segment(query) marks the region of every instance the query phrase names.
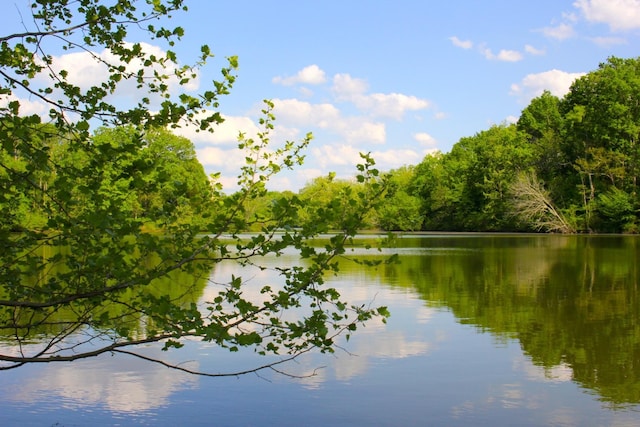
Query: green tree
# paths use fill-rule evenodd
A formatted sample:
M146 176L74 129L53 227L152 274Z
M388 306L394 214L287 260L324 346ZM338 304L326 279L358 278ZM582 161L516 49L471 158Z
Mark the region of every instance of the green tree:
M210 132L220 122L219 97L228 93L235 80L237 58L231 56L210 89L197 94L172 92L172 82L186 88L213 55L205 45L195 65L181 65L172 49L184 30L165 26L165 17L186 9L182 0L114 1L108 7L98 0L31 2L33 29L0 37L0 93L10 101L0 107L0 186L4 191L0 199L0 305L0 333L21 349L0 354L0 369L11 369L28 363L70 361L110 352L143 357L134 350L139 345L162 341L165 349L181 346L184 338L198 338L233 350L248 346L263 354L281 354L280 360L255 369L266 369L310 350L332 351L335 335L353 330L373 316L387 316L386 309L352 306L333 289L323 286L325 273L338 271L337 260L384 188L368 155L358 167L360 188L340 193L340 203L333 201L299 222L296 212L304 206L299 197L282 198L269 206L261 232L248 238L239 234L247 227L246 207L266 195L266 182L282 170L298 166L311 136L298 143L287 142L278 147L269 140L273 126L272 104L267 101L257 139L241 137L239 145L247 160L237 179L241 190L226 198L219 187L206 185L190 144L162 129L188 125ZM282 285L264 285L258 301L243 293L243 278L233 276L203 308L179 297L198 290L192 284L176 293L145 292L156 280L183 271L206 275L212 266L225 259L258 264L261 255L280 254L286 247L299 251L301 265L281 268ZM56 46L67 52L82 52L105 69L109 77L92 87L81 87L69 70L59 69L53 54L44 50ZM133 106L120 108L109 101L123 85L133 83L143 94ZM24 201L12 202L12 196L24 196L47 218L40 227L30 227L20 215ZM21 114L25 95L49 105L47 127L39 115ZM322 248L315 248L312 240L327 227L327 218L339 218L340 230ZM129 42L136 32L169 47L163 55L148 50L143 42ZM133 333L122 323L125 317L143 322L142 334ZM162 224L162 232L145 232L146 216ZM55 327L56 334L35 340L29 332ZM293 309L301 316L294 319L282 314ZM189 216L197 216L205 204L206 215L186 221ZM104 310L105 303L119 309ZM91 128L102 127L92 137ZM110 53L99 57L97 50ZM146 191L152 198L140 197ZM49 78L41 87L37 82Z
M412 194L412 182L414 178L414 168L409 166L405 166L398 169L390 171L387 178L388 180L387 191L383 200L377 212L377 221L381 229L392 231L414 231L421 230L423 219L421 209L421 203L420 198Z
M335 173L330 173L326 176L316 177L299 190L299 197L303 202L303 206L298 215L299 221L303 222L308 222L317 215L321 215L325 218L325 222L318 225L323 227L319 232L327 232L341 228L342 216L339 209L331 209L332 206L335 207L348 202L348 198L342 197L353 192L356 184L348 180L338 179L335 178Z
M546 90L542 95L533 99L530 103L522 112L517 124L517 129L525 133L533 151L532 166L538 178L546 184L551 195L554 199L563 200L576 188L575 173L571 160L567 158L563 149L564 137L564 118L560 111L561 100Z
M561 132L563 119L559 109L560 99L545 90L541 95L531 100L529 104L522 112L517 122L517 129L527 133L531 141L536 142L544 140L546 135L550 132L557 133Z
M443 219L443 224L434 224L434 229L443 229L453 231L501 231L514 230L516 226L510 212L510 186L520 171L529 167L533 153L523 133L518 132L515 125L492 126L492 127L473 136L463 138L453 146L452 151L440 157L429 158L416 170L417 190L426 200L427 214L426 225L430 230L429 210L438 212L438 217ZM419 177L426 172L432 176Z
M162 222L164 218L176 217L182 221L193 222L208 206L213 195L211 185L204 169L196 157L195 147L191 141L183 137L179 137L164 129L152 129L143 136L144 144L141 153L142 159L150 170L145 174L144 185L136 189L138 200L143 210L142 215L147 218Z
M634 206L638 206L637 179L640 169L640 111L638 99L640 92L640 59L624 59L612 57L595 70L575 81L560 105L560 110L565 118L565 142L563 146L567 158L571 160L580 178L579 192L582 197L586 229L592 229L593 219L597 217L596 200L600 193L607 192L612 186L631 195Z
M635 212L632 196L630 194L616 188L612 187L608 192L599 194L597 198L597 211L599 219L602 223L599 227L602 231L607 232L619 233L624 232L637 232Z
M246 204L244 209L246 225L246 230L254 232L259 231L270 221L270 207L277 204L288 203L290 198L291 199L297 196L291 191L286 190L281 192L277 191L267 191L264 195L253 200ZM292 219L293 223L297 223L298 219Z
M449 159L454 155L445 155L439 152L427 155L416 167L412 184L412 192L420 198L423 217L423 229L428 230L444 230L455 231L461 228L456 210L462 193L462 184L455 175L458 163L444 159Z

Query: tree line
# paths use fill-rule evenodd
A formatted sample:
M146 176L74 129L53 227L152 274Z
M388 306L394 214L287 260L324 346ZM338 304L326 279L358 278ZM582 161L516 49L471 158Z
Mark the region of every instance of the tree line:
M472 136L460 139L448 153L439 153L426 156L420 164L390 172L392 180L405 180L406 184L387 194L390 205L403 205L419 219L415 222L420 230L477 231L609 232L638 233L640 200L637 193L640 147L640 59L624 59L611 57L595 70L574 81L566 95L560 99L547 91L532 100L524 110L516 123L495 125ZM387 229L407 229L405 224L380 222Z
M461 138L448 153L439 152L427 155L418 165L407 165L384 174L386 190L381 203L367 216L365 226L374 229L393 231L465 231L498 232L603 233L637 233L640 229L640 201L637 190L640 159L640 58L626 59L611 57L595 70L574 81L566 95L560 99L547 91L530 101L516 122L495 125L472 136ZM353 180L337 180L332 174L312 180L296 194L271 192L270 197L279 194L302 198L305 202L299 216L306 217L306 209L326 203L334 195L363 185ZM254 207L255 213L260 211L259 204ZM268 204L268 197L260 203Z
M624 59L611 57L596 70L576 80L562 99L547 91L532 100L515 123L495 125L472 136L461 138L448 153L428 154L421 163L392 170L380 177L386 188L381 203L367 215L362 227L394 231L455 231L576 232L637 233L639 226L637 180L640 164L640 59ZM72 209L89 213L100 212L96 203L111 203L128 216L144 219L148 227L160 228L170 220L199 224L218 203L229 203L239 196L215 191L196 157L193 143L164 129L154 129L143 134L133 127L101 128L92 136L91 156L86 155L86 147L61 137L43 125L41 136L32 143L48 149L58 168L89 168L90 173L77 173L75 182L66 173L62 179L53 167L39 174L36 182L25 191L5 193L4 214L15 216L20 227L27 228L46 224L48 203L40 203L50 186L65 195L53 196L76 200ZM242 204L242 223L233 225L251 231L259 231L271 216L273 201L297 199L301 207L286 225L295 227L317 214L323 215L326 230L341 229L340 218L329 217L328 203L339 204L347 195L363 190L364 184L355 180L336 179L334 173L311 180L298 193L265 191ZM4 163L26 166L30 159L13 149L2 152ZM100 187L98 199L82 197L82 188L89 186Z

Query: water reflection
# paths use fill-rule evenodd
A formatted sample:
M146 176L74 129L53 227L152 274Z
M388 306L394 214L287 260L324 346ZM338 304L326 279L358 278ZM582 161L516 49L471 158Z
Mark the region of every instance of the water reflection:
M64 365L52 365L29 371L1 395L7 401L38 404L52 398L65 407L100 407L119 414L157 413L165 410L183 414L186 409L173 402L191 390L199 397L188 407L194 424L207 425L213 414L221 425L253 425L267 423L285 425L340 425L470 425L512 425L516 418L521 425L598 425L629 426L638 424L637 406L640 402L640 298L638 294L638 238L615 236L455 236L403 237L381 254L400 253L400 263L367 270L345 259L341 263L341 275L327 278L328 285L337 287L346 300L361 304L388 305L393 313L387 325L376 321L357 331L349 341L341 340L335 355L305 355L284 369L295 375L316 375L297 381L270 373L221 384L220 380L203 380L133 359L106 357ZM251 352L232 353L195 342L169 355L175 363L190 363L204 371L228 371L252 367L264 361ZM260 286L278 283L275 272L223 263L217 265L204 289L192 297L202 303L215 297L218 287L234 274L248 278L245 295L260 301ZM296 257L287 255L264 260L267 267L298 263ZM366 255L358 249L355 253L373 259L382 255ZM215 401L217 413L207 412Z
M640 300L638 292L638 238L621 236L495 236L488 238L477 236L440 237L405 239L408 245L423 248L428 255L403 255L400 263L378 271L376 280L416 290L429 306L446 307L452 311L462 324L474 325L478 330L517 340L535 364L550 372L559 367L570 367L574 381L598 393L603 400L613 404L640 403ZM433 252L432 248L449 248L448 254ZM476 247L482 250L468 251Z
M328 356L308 354L298 358L295 363L286 366L286 372L296 376L307 377L298 381L306 388L317 389L328 381L342 381L346 382L367 372L372 362L379 359L399 359L427 354L433 346L433 342L425 341L423 336L412 332L413 325L419 324L424 325L428 323L436 309L417 304L415 298L406 298L410 293L389 287L377 286L370 282L371 278L362 268L353 263L345 261L341 273L338 277L327 277L329 284L337 288L344 299L356 305L366 304L394 306L397 311L389 323L385 324L378 319L373 320L353 334L348 341L342 336L338 342L338 348L335 354ZM264 296L259 289L266 283L276 287L279 279L275 271L269 268L299 263L297 257L286 254L277 258L263 260L262 265L268 268L243 267L242 273L248 280L243 290L243 296L257 304ZM210 280L211 285L204 291L203 302L216 296L216 283L223 283L232 275L239 275L237 264L223 262L216 266ZM283 316L292 316L296 313L288 313ZM255 359L251 359L251 363L256 363Z
M199 381L196 377L171 371L164 367L133 358L119 357L102 357L89 361L80 361L62 365L49 365L38 371L37 375L29 376L15 389L15 393L4 397L7 399L37 406L44 396L54 396L61 408L72 409L91 406L118 413L137 414L167 405L174 392L196 387ZM151 356L159 356L159 350L148 349L146 353Z

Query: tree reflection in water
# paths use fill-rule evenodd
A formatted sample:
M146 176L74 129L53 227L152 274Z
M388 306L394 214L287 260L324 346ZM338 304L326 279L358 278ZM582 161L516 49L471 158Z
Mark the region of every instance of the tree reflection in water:
M372 378L389 370L400 377L386 380L383 392L406 396L437 389L449 417L444 420L472 420L479 412L513 410L555 411L540 419L576 426L581 416L570 404L555 401L549 385L577 384L613 410L640 404L640 303L638 295L638 249L640 238L629 236L605 236L469 235L439 236L431 235L400 238L380 255L357 254L364 258L400 253L400 263L368 270L344 260L340 276L327 278L349 301L389 305L393 313L387 325L373 322L353 336L349 342L342 341L335 356L304 356L287 368L294 375L318 374L295 382L311 393L331 392L346 393L335 384L371 384ZM43 394L55 394L68 408L91 401L114 412L127 413L150 411L171 404L171 400L186 390L208 394L218 387L194 377L119 356L104 356L95 360L41 368L36 375L27 375L10 399L37 404ZM222 370L256 364L253 352L230 353L199 342L192 342L170 355L175 363L191 363L203 370ZM250 277L245 296L260 299L260 286L277 279L269 269L250 271L245 266L242 273ZM233 383L241 395L260 392L262 384L287 384L291 380L275 375ZM493 378L488 384L470 382L469 375L495 375L496 364L505 366L510 376ZM229 276L240 266L222 262L211 272L210 282ZM210 299L212 290L205 279L185 303ZM265 265L287 265L299 262L292 254L265 261ZM394 416L414 419L415 414L403 413L403 403L390 399ZM227 382L216 398L227 406L234 395L222 397L231 383ZM462 353L491 351L490 360ZM268 388L274 397L265 401L272 405L283 388ZM450 315L466 328L461 332L450 326ZM485 350L487 333L494 337L493 350ZM188 279L182 276L170 286ZM396 381L403 389L391 388ZM460 365L475 360L474 366ZM300 398L299 392L286 396ZM151 355L158 347L147 348ZM406 366L400 374L395 369Z

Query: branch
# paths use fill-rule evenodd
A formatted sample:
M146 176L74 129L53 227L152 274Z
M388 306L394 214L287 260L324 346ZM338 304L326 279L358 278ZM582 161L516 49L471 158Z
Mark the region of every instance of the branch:
M525 173L518 177L515 182L511 185L510 191L513 196L513 202L514 214L533 227L538 230L545 230L551 232L571 233L576 231L575 230L553 204L548 192L538 180L534 174Z
M93 357L110 352L115 352L120 349L133 346L158 342L166 339L175 338L175 335L164 334L148 338L121 342L116 342L93 351L89 351L66 356L58 355L53 355L45 357L36 356L24 357L20 357L5 355L0 355L0 361L15 363L17 365L5 366L0 367L0 370L5 370L12 369L27 363L37 363L68 362Z
M321 369L325 367L316 368L311 374L305 375L296 375L274 368L277 366L295 360L300 356L312 350L315 347L310 347L289 356L282 358L277 361L262 365L255 368L245 370L226 373L213 373L200 371L189 369L179 365L166 362L162 360L142 355L131 351L117 349L113 352L118 353L127 354L147 361L159 364L168 368L199 376L212 377L236 377L269 369L279 374L286 376L290 378L301 379L307 378L315 376L318 369Z
M12 39L19 38L31 37L40 38L48 36L63 34L67 34L73 31L87 26L93 24L97 23L99 21L94 21L92 22L85 22L74 26L68 27L61 29L55 29L48 31L32 31L20 33L11 34L0 38L0 42L6 42Z
M97 20L83 22L78 24L60 29L52 29L48 31L38 30L40 31L28 31L21 33L14 33L0 38L0 42L5 42L13 39L30 37L41 38L49 36L57 36L70 34L76 30L81 29L88 26L100 24L102 20L96 19ZM137 25L141 23L156 19L162 16L162 13L154 12L147 16L142 18L128 19L120 21L115 20L110 24L115 25L128 25L132 24Z

